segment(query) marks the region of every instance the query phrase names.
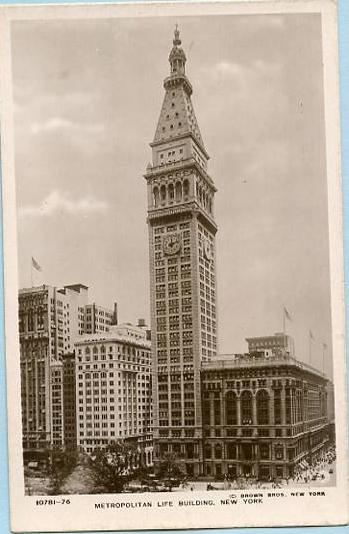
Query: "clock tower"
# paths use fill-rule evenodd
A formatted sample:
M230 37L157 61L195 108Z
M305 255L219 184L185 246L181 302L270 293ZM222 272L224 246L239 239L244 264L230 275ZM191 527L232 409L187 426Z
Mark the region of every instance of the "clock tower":
M168 453L173 453L184 471L190 476L201 474L203 465L201 394L200 376L201 362L208 361L217 353L217 345L215 237L217 229L214 219L214 196L216 189L207 169L209 157L204 146L191 100L192 86L185 73L186 56L181 46L179 32L176 26L172 49L169 56L170 74L164 81L165 94L153 142L149 145L152 149L152 164L148 165L145 176L148 192L148 216L150 264L151 318L153 373L154 460L156 467Z

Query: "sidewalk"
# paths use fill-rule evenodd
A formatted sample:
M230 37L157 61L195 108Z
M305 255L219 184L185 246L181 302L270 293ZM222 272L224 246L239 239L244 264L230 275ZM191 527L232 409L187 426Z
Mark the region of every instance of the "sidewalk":
M250 483L248 479L246 481L246 488L238 488L236 482L192 481L188 481L183 489L182 485L171 490L175 492L191 491L191 487L195 491L207 491L207 485L210 484L216 490L238 490L242 489L247 491L252 489L285 489L300 488L325 487L334 486L336 483L336 465L334 461L332 464L328 465L323 469L318 469L319 474L323 473L325 475L324 479L311 480L311 473L306 471L303 474L309 478L308 482L303 481L289 480L288 482L284 479L280 480L280 485L275 488L272 482L266 482ZM333 469L333 473L329 474L329 469Z
M92 472L90 468L84 465L77 465L67 478L62 485L60 489L60 494L90 494L95 492L95 483L93 479Z

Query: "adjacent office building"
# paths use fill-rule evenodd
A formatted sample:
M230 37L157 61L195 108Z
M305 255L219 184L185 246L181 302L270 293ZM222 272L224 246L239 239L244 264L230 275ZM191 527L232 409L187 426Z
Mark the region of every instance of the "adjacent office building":
M138 462L148 466L152 464L152 373L150 343L144 328L126 323L111 327L109 332L82 336L76 343L77 440L78 447L90 454L97 448L102 448L116 440L121 439L136 444L138 452Z
M75 352L76 351L62 355L62 382L63 404L63 429L64 445L66 449L75 449L77 445L76 418L76 365Z
M316 369L298 361L285 350L281 352L278 347L271 354L255 356L255 352L250 354L226 356L202 365L202 397L204 449L202 471L205 475L219 477L225 475L233 478L244 476L267 480L269 479L293 477L298 468L312 463L329 445L330 431L327 409L327 388L328 380Z
M81 284L74 284L60 289L46 285L19 290L19 326L21 382L23 445L24 450L42 450L54 446L61 447L65 444L63 412L63 390L64 374L63 355L70 354L74 351L74 343L78 336L83 334L87 323L88 308L88 288ZM115 312L111 310L107 319L108 324L95 321L93 325L93 331L109 328L110 318ZM70 435L68 441L72 439Z

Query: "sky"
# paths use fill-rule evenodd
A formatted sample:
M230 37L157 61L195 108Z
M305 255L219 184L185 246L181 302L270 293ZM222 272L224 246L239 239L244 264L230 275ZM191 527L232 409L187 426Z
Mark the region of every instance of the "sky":
M142 317L149 321L149 286L146 182L142 176L151 157L150 143L154 135L164 94L163 80L169 73L168 55L171 49L174 28L177 21L187 59L186 73L194 88L192 99L204 143L210 156L209 171L217 187L215 210L217 224L218 332L220 353L246 352L245 338L282 332L284 305L293 321L286 320L286 331L295 338L296 358L322 369L323 343L328 345L325 355L325 371L331 375L331 337L326 166L320 16L313 14L291 15L205 16L45 21L15 21L12 28L12 60L15 119L15 166L18 215L19 286L29 287L32 255L43 268L43 282L58 286L80 282L90 287L90 299L109 307L117 300L120 320L133 322ZM309 329L313 334L310 359Z

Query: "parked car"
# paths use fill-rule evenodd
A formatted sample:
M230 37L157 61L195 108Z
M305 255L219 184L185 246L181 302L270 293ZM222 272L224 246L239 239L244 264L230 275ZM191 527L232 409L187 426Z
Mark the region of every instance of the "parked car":
M169 478L171 479L166 479L162 480L162 483L165 485L175 487L179 487L181 483L181 480L176 478Z

